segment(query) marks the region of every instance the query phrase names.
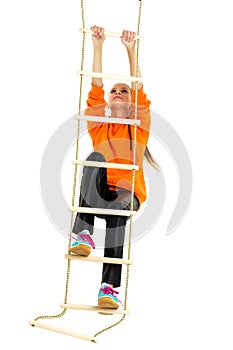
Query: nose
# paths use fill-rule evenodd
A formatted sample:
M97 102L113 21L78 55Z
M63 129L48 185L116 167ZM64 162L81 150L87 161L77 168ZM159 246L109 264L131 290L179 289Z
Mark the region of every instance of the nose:
M118 89L116 89L115 95L121 95L121 91Z

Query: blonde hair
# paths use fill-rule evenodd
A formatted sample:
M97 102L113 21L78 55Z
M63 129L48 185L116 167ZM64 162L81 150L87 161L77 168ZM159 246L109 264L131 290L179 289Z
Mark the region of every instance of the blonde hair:
M160 166L159 165L154 159L149 150L147 146L146 147L144 154L144 157L149 163L152 167L159 171L160 170Z

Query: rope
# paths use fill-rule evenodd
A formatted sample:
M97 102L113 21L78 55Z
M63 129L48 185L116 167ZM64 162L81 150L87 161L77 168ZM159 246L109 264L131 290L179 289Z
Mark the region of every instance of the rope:
M125 293L124 304L124 310L128 309L127 308L128 291L130 266L128 265L127 264L126 277ZM131 244L133 228L133 218L131 214L130 219L130 224L128 242L128 260L130 260L131 254ZM118 325L125 319L126 315L124 314L120 320L105 328L97 332L94 336L95 337L96 337L102 333L107 331ZM137 131L137 126L138 125L134 124L134 128L133 149L133 163L135 166L136 162L136 149L137 137L136 139ZM134 198L135 180L135 170L132 170L132 182L131 197L130 210L133 211ZM135 87L135 97L134 114L134 118L137 119L138 111L138 82L136 82ZM139 44L140 40L138 39L137 38L136 49L136 77L138 77L139 73ZM140 29L140 24L142 8L142 1L140 0L139 3L140 3L139 8L138 17L137 34L139 37Z
M68 299L69 285L71 265L71 261L69 258L67 262L66 280L65 287L64 304L67 304ZM73 186L72 195L72 207L74 206L76 194L76 189L78 169L78 165L76 164L75 163L74 174ZM33 320L36 321L40 319L53 319L62 317L66 313L67 309L65 307L62 312L58 314L52 315L46 315L38 316L38 317ZM75 157L77 161L78 159L79 149L80 127L80 120L77 120L77 127L76 144L76 148ZM85 48L85 33L83 33L82 43L81 56L81 69L82 71L84 66ZM70 225L69 237L68 248L68 252L69 254L69 249L71 246L72 232L74 217L74 212L71 212ZM83 82L83 78L81 74L80 79L80 87L78 107L78 113L80 114L81 110L82 92ZM84 28L85 26L84 11L83 0L81 0L82 25Z

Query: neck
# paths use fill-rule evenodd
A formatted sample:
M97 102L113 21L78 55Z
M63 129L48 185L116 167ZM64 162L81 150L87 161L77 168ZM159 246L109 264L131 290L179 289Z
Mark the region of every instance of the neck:
M128 116L128 112L124 111L126 112L117 110L113 111L115 110L111 110L111 115L112 117L121 118L126 118L124 117Z
M127 106L121 106L121 108L118 108L120 107L115 105L111 106L110 111L111 109L111 115L112 117L125 118L129 116L129 108L128 104Z

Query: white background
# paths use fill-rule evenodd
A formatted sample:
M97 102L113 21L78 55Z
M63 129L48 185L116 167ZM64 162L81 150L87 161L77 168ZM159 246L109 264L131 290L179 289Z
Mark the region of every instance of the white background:
M100 341L97 345L58 334L28 327L28 320L42 314L52 314L60 312L59 304L63 301L65 283L66 263L63 258L68 242L53 226L44 209L40 194L40 162L47 143L54 132L63 122L76 113L79 90L76 72L80 63L81 37L78 30L81 25L79 1L58 1L50 0L30 1L23 0L2 2L0 8L1 52L0 80L1 88L1 245L1 341L5 349L11 349L15 344L25 349L37 349L53 347L60 349L84 349L109 347L115 349L139 346L161 350L180 349L218 349L231 350L233 345L232 332L233 296L232 273L233 264L232 243L232 117L233 67L232 35L233 29L231 0L197 0L193 2L185 0L143 1L141 33L145 38L141 47L140 63L146 92L152 101L152 109L166 119L176 130L184 142L192 162L194 181L192 202L184 221L172 235L167 236L165 232L176 198L178 184L173 163L160 147L152 150L164 170L167 188L167 200L165 209L160 221L152 231L134 245L132 253L135 264L132 268L130 278L129 307L132 313L122 324L99 337ZM120 31L125 28L135 30L138 4L136 0L102 1L86 0L86 25L102 24L110 31ZM76 300L91 304L95 303L102 269L91 263L72 270L71 296ZM92 335L115 318L69 311L62 321L66 327ZM105 72L127 74L127 61L121 43L109 39L105 44L104 61ZM87 67L92 57L90 36L87 40ZM55 320L53 324L61 324Z

